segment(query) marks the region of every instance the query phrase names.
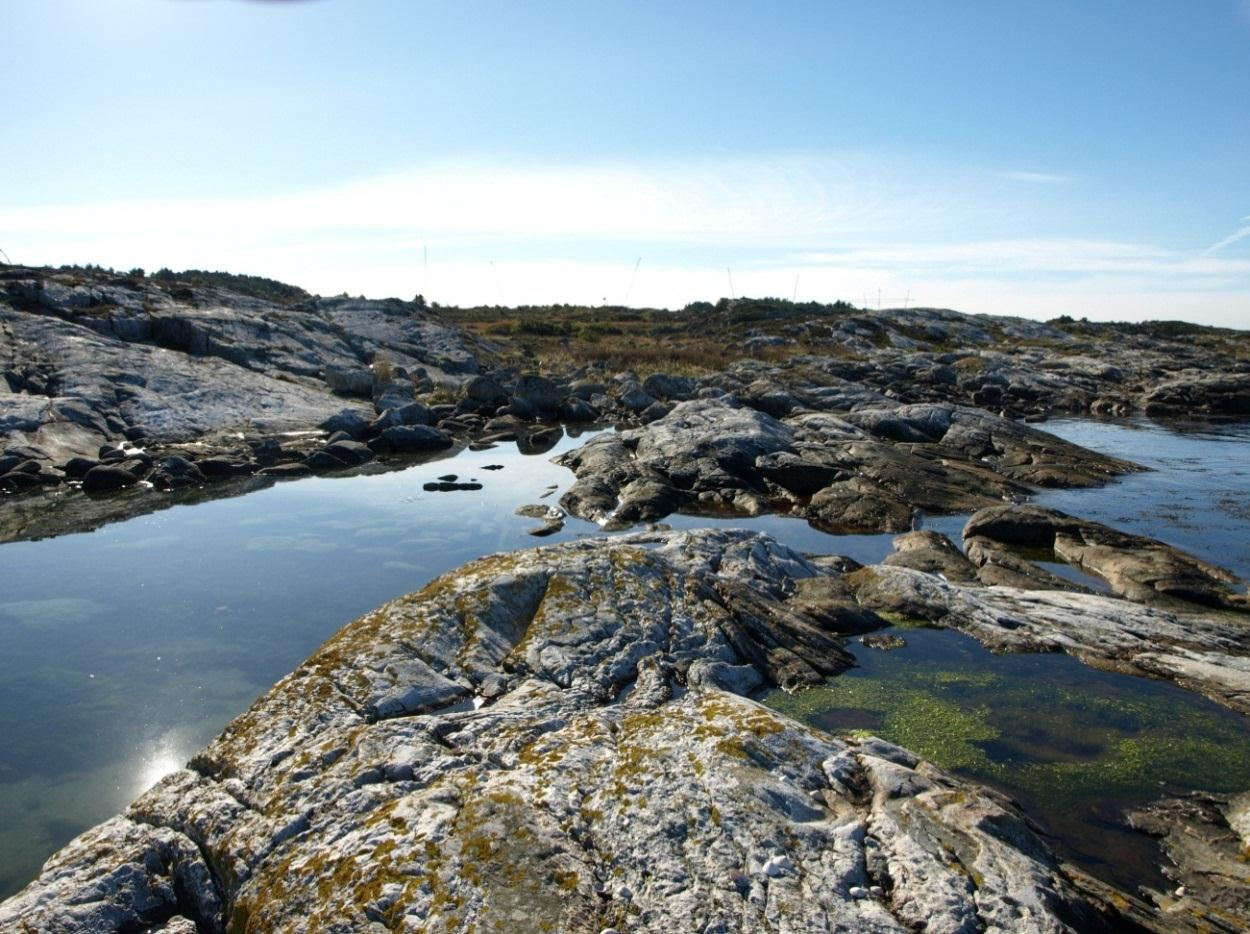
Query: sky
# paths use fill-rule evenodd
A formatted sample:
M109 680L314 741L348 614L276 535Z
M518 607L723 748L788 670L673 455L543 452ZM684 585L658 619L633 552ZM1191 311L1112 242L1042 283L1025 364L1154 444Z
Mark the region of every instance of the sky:
M1046 318L1063 314L1100 320L1181 319L1250 329L1250 0L1048 0L1044 3L961 0L506 2L397 0L1 0L0 250L15 263L223 269L286 280L321 294L422 295L445 304L604 303L672 307L731 295L935 307Z

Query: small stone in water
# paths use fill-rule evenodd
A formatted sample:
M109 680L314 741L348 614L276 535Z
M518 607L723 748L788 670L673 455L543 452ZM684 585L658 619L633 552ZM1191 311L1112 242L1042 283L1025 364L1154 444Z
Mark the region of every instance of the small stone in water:
M482 469L490 471L495 471L503 469L503 465L486 465Z
M855 899L862 899L868 897L869 891L861 886L852 886L849 890L850 896Z
M443 482L455 482L459 477L455 474L447 474L442 476L437 479Z

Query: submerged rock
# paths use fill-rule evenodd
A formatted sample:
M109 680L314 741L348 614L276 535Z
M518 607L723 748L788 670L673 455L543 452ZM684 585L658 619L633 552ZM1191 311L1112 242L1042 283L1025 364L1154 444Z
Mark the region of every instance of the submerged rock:
M1063 651L1093 666L1142 676L1166 678L1244 713L1250 713L1250 625L1238 614L1204 612L1193 606L1189 612L1172 612L1103 595L999 586L990 587L958 585L914 569L883 564L864 568L845 576L841 582L868 608L885 613L895 613L966 633L992 650L1028 652Z
M190 764L141 796L125 814L81 836L51 860L41 877L0 907L0 926L9 929L122 931L191 920L203 931L370 930L539 930L902 931L1084 932L1116 923L1116 909L1083 894L1007 799L955 778L880 739L840 740L798 724L724 688L771 682L795 688L846 668L851 659L816 619L787 602L798 582L823 575L821 569L765 536L736 532L699 532L580 542L481 559L351 623L241 716Z

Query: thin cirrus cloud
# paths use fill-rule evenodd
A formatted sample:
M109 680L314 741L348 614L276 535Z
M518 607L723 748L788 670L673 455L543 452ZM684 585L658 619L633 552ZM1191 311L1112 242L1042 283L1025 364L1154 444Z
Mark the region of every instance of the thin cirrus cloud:
M1217 252L1242 240L1250 236L1250 224L1246 224L1228 236L1215 243L1206 250L1204 255L1209 255ZM1241 219L1243 223L1250 222L1250 216L1246 216Z

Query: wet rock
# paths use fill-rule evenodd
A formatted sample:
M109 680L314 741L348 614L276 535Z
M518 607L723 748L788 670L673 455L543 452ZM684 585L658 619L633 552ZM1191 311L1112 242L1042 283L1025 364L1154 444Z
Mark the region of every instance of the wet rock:
M529 535L537 537L544 537L560 531L564 526L565 512L555 507L532 504L519 506L515 511L515 515L542 520L542 525L527 530Z
M370 424L369 420L357 409L343 409L320 423L319 427L330 433L344 432L354 437L359 437Z
M75 840L21 893L0 906L0 927L46 929L67 915L100 932L142 929L178 913L210 931L243 926L253 930L364 929L383 911L389 926L461 931L516 927L518 916L535 929L670 932L675 919L689 929L733 931L825 930L1050 932L1095 929L1114 922L1114 909L1082 896L1010 802L879 740L847 741L802 726L716 684L752 683L727 671L746 666L768 680L800 660L815 672L844 665L839 648L780 599L794 582L819 573L809 562L765 537L733 531L577 543L482 559L350 624L231 725L191 763L139 798L125 814ZM480 688L494 699L475 710L464 705Z
M437 428L426 426L413 425L389 427L381 433L381 440L386 448L397 453L419 453L450 448L454 441L447 433Z
M1207 416L1250 416L1250 375L1207 376L1203 375L1165 382L1151 390L1144 398L1144 409L1147 415L1191 418Z
M557 413L561 421L574 424L585 424L597 421L601 416L600 411L587 401L571 398L561 403Z
M844 576L841 581L865 608L902 615L964 632L994 651L1039 652L1062 651L1099 668L1174 681L1239 711L1250 713L1250 629L1237 614L1203 612L1193 605L1183 614L1103 595L1006 587L969 587L947 582L933 575L899 566L875 565Z
M962 583L972 583L978 580L977 569L945 535L927 530L919 530L896 537L891 544L895 552L884 559L884 564L908 567L940 576L947 580Z
M294 479L311 475L313 471L309 465L303 462L280 463L261 469L258 474L281 479Z
M105 493L115 491L134 484L138 482L139 477L122 467L103 464L90 470L84 475L82 483L84 491L90 493Z
M158 489L169 489L198 485L206 482L206 477L196 465L188 459L175 455L164 458L157 462L148 478Z
M1065 562L1105 581L1114 593L1138 602L1181 609L1193 605L1250 611L1250 602L1235 588L1245 585L1234 574L1157 540L1121 532L1110 527L1035 505L993 507L974 514L965 527L964 538L968 557L979 566L978 574L984 582L1018 586L1023 580L1072 590L1071 582L1046 580L1050 575L1036 568L1019 553Z
M431 424L431 414L429 409L420 403L414 401L397 407L384 409L376 420L372 422L371 427L380 432L388 428L398 426L427 425Z
M257 469L255 464L249 461L229 456L215 456L204 458L197 462L197 466L204 476L213 479L223 479L249 475Z
M1233 931L1250 929L1250 864L1245 856L1250 852L1250 793L1233 796L1197 792L1180 797L1164 799L1129 813L1129 824L1135 828L1158 838L1168 861L1162 867L1164 874L1178 885L1173 891L1147 891L1164 918L1178 918L1195 930Z
M323 450L347 466L357 466L373 459L375 453L366 445L357 441L345 440L339 440L328 444Z

